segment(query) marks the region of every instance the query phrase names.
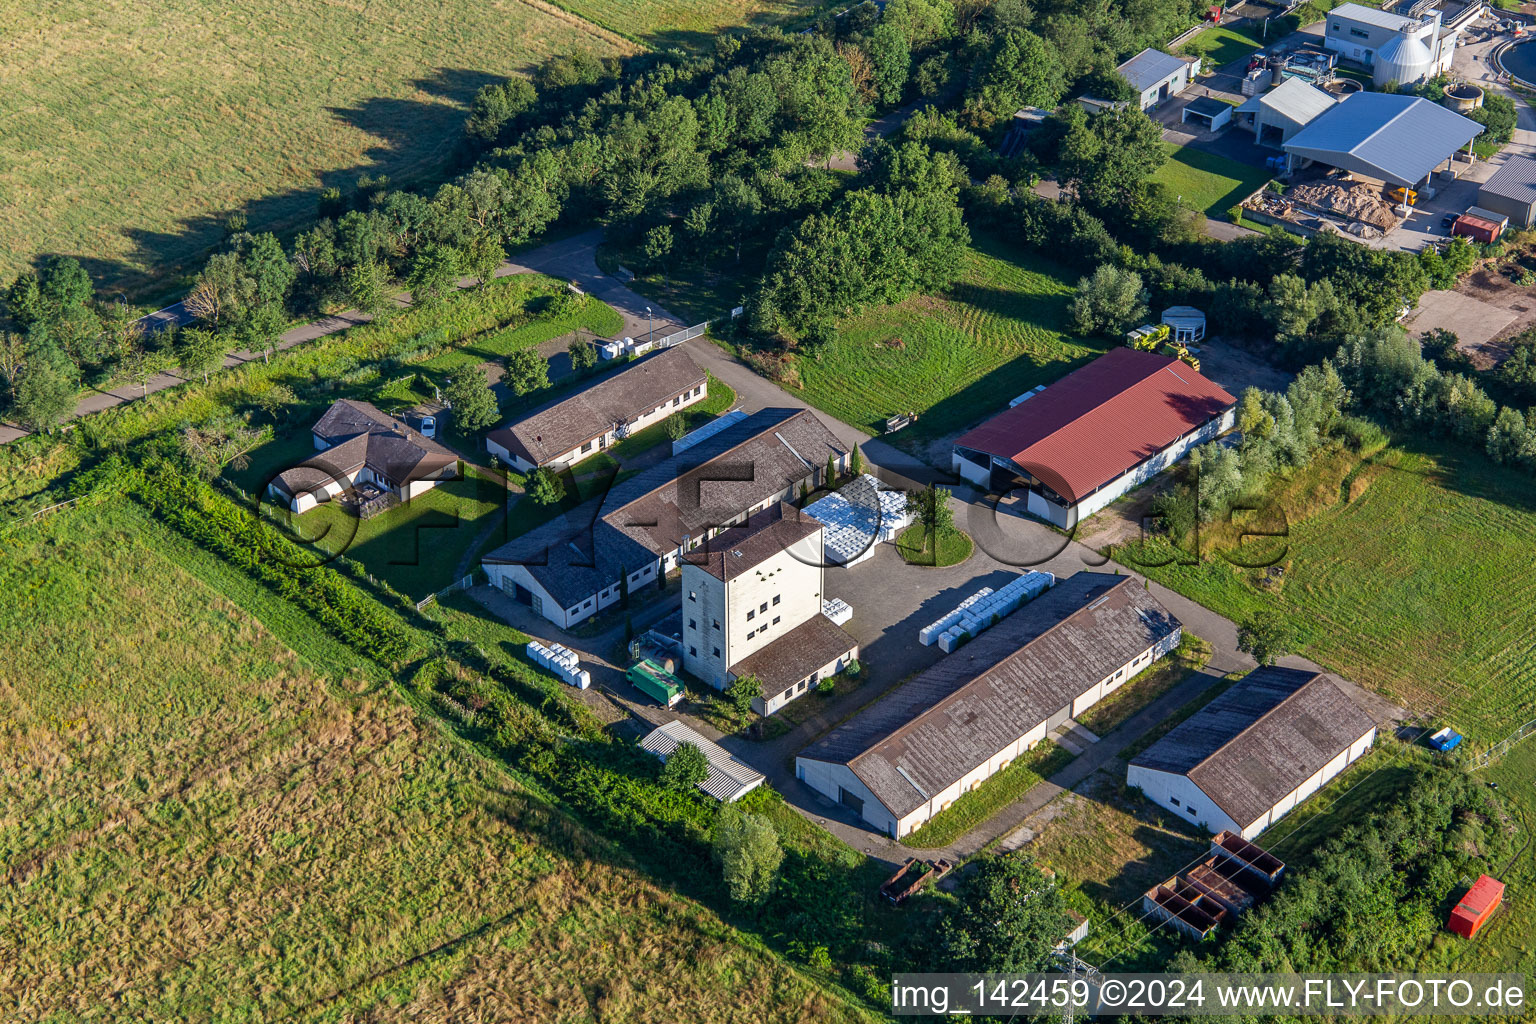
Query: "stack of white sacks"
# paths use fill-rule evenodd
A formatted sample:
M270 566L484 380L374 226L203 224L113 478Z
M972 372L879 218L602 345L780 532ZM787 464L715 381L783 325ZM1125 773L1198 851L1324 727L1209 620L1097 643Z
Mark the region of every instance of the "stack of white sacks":
M919 640L926 647L936 642L944 653L952 653L965 639L975 637L993 624L1054 585L1055 577L1052 573L1028 571L994 592L991 588L983 588L963 601L955 610L920 631Z
M822 605L823 615L835 624L840 626L851 620L854 611L849 604L841 599L834 598L830 600L823 600Z
M528 643L525 650L530 660L553 673L569 684L584 690L590 687L591 681L589 672L579 667L579 661L577 653L557 643L548 647L535 640Z

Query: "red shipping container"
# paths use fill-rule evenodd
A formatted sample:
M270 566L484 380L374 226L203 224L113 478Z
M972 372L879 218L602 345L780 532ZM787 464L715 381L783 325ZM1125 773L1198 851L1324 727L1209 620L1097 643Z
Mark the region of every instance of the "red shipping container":
M1447 922L1448 929L1467 938L1473 938L1500 905L1505 888L1504 884L1486 875L1482 875L1474 883L1452 912Z
M1474 215L1464 214L1457 218L1451 229L1453 235L1465 235L1484 243L1491 243L1497 240L1501 232L1499 224Z

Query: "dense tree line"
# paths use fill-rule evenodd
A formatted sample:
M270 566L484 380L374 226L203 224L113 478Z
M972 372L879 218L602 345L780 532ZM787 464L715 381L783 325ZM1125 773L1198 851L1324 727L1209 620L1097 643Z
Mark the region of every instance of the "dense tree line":
M1458 768L1417 766L1410 787L1316 850L1307 866L1289 872L1276 893L1258 909L1240 917L1235 931L1213 952L1203 957L1185 949L1168 964L1171 971L1291 972L1408 971L1444 967L1460 951L1455 945L1431 948L1448 911L1469 880L1486 871L1497 871L1512 851L1513 826L1498 795Z

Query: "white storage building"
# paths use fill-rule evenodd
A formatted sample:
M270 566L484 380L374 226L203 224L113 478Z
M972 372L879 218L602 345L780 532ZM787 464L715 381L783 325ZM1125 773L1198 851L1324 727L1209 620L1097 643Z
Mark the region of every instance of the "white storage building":
M1130 761L1126 785L1141 789L1148 798L1211 832L1229 831L1251 840L1322 787L1373 746L1377 723L1350 698L1336 678L1322 672L1269 666L1255 670Z

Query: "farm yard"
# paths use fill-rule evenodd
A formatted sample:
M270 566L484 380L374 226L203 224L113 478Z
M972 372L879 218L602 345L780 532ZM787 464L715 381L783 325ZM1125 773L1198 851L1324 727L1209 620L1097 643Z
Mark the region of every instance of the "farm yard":
M1163 143L1169 158L1152 176L1151 180L1160 183L1189 206L1202 211L1209 217L1225 219L1228 210L1259 189L1271 176L1266 169L1245 164L1220 155L1170 143Z
M140 3L64 1L45 10L19 3L0 4L0 79L8 99L0 109L0 197L0 274L10 276L40 253L81 254L103 294L140 294L147 300L175 293L175 276L196 270L206 249L222 240L226 215L244 210L252 230L289 229L314 215L318 193L328 185L350 190L360 175L386 175L397 185L439 176L462 134L466 105L480 85L527 70L548 55L584 49L600 56L634 52L636 44L545 2L480 4L454 0L402 5L373 0L336 6L292 0L258 0L234 10L197 0L160 4L148 20ZM25 59L46 51L51 60Z
M467 1004L509 1019L702 1019L742 1021L865 1020L869 1017L700 907L645 880L631 868L629 855L553 813L427 724L318 626L129 506L116 503L55 516L9 536L0 575L0 632L7 654L0 690L5 726L0 746L0 844L11 872L0 902L13 950L0 993L21 1017L180 1019L416 1020L458 1016Z
M944 437L1003 408L1018 394L1054 380L1103 353L1108 344L1100 339L1078 339L1067 336L1067 308L1074 285L1054 264L1000 242L982 239L968 252L964 275L947 296L918 296L895 305L870 309L840 325L837 338L800 353L793 363L800 381L796 394L832 416L878 434L887 417L912 410L920 414L919 422L893 438L905 447Z
M1217 554L1209 537L1198 565L1151 565L1170 558L1165 543L1123 557L1155 579L1238 622L1263 609L1278 614L1296 629L1306 654L1343 675L1439 722L1453 724L1477 743L1493 742L1536 715L1536 623L1528 613L1536 593L1536 580L1513 567L1528 565L1536 537L1536 484L1518 470L1494 466L1479 455L1465 456L1449 447L1392 448L1361 465L1345 455L1320 460L1268 496L1276 508L1287 509L1288 536L1247 541L1243 562L1277 562L1283 569L1283 584L1263 586L1264 570L1236 567ZM1264 529L1280 526L1278 515L1269 512Z

